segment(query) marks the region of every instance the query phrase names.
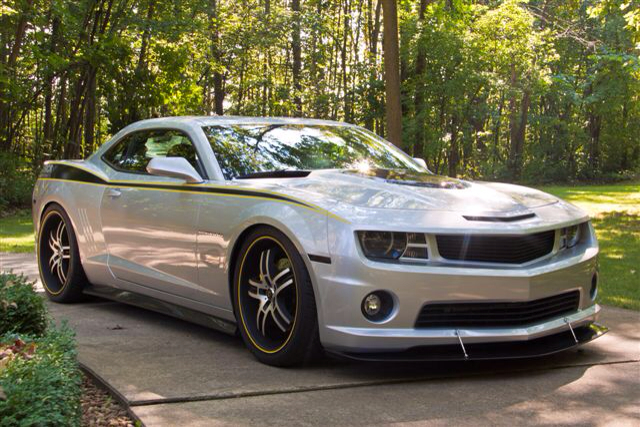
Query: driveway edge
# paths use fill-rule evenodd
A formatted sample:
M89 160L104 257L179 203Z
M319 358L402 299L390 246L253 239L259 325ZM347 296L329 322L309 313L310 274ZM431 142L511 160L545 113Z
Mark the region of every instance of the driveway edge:
M135 425L146 426L142 421L133 411L126 397L122 394L92 369L87 366L78 360L78 364L82 372L89 377L90 377L96 386L100 388L111 395L125 410L130 419L139 424Z

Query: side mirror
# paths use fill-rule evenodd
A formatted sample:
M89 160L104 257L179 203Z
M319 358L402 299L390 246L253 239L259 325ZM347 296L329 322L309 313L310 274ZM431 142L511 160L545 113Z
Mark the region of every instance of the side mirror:
M418 158L414 157L413 160L420 165L426 169L427 169L427 165L424 159L420 158Z
M184 157L158 157L151 159L147 166L147 172L153 175L177 178L185 180L188 183L199 183L204 182L202 178L189 162Z

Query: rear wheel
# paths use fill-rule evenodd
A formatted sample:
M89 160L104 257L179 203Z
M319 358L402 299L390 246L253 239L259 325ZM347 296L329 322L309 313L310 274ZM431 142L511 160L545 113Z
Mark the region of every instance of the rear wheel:
M236 265L234 277L234 307L241 334L246 345L261 362L277 366L288 366L300 364L308 361L321 352L318 334L318 326L315 299L309 274L300 255L294 246L284 234L270 227L260 227L253 231L242 245Z
M38 262L41 280L47 295L51 300L58 302L75 302L82 298L82 290L87 280L81 264L76 238L69 218L65 211L58 205L52 205L44 212L41 222L38 238Z

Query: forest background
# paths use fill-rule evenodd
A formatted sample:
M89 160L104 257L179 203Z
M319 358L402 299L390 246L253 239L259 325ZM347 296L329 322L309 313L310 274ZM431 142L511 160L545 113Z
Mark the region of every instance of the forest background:
M550 182L613 181L635 177L640 170L640 0L483 0L124 0L3 0L0 11L0 206L28 205L30 190L44 159L83 158L125 125L144 118L173 115L210 115L295 116L340 120L362 125L393 141L414 156L423 158L434 173L470 178L541 184Z

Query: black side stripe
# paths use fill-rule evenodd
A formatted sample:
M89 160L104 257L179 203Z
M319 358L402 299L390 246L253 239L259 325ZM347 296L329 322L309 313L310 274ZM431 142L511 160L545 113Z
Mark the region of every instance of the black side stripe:
M107 181L98 176L79 168L67 165L55 164L51 165L47 165L43 170L40 177L47 178L62 179L66 180L90 183L108 185Z
M226 188L214 188L190 184L182 185L145 184L144 182L137 183L113 181L108 181L98 176L79 168L70 165L56 164L51 164L46 166L39 177L46 178L61 179L80 182L114 186L120 186L132 188L145 188L163 190L184 191L210 194L247 196L288 202L316 210L316 207L288 197L275 194L257 191Z
M331 264L331 259L330 257L320 256L321 255L308 254L308 256L311 261L327 264Z

